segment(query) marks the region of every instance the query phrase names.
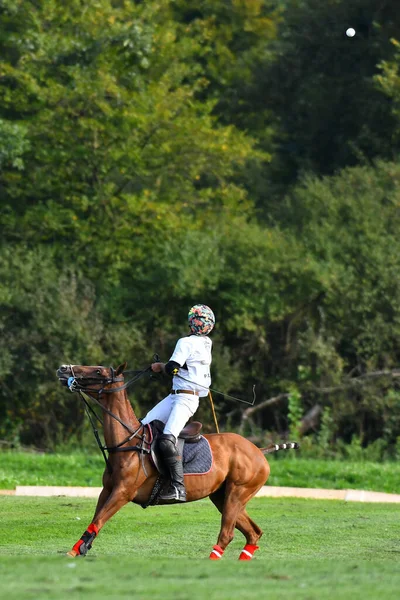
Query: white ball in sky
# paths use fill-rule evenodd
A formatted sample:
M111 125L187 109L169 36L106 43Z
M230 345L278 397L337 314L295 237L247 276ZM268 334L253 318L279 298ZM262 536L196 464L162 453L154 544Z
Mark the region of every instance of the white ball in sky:
M353 28L348 28L346 31L346 35L349 37L354 37L356 33L355 29Z

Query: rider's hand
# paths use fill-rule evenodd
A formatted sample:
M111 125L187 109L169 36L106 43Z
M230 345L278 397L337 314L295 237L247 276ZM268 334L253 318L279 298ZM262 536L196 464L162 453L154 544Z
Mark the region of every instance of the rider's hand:
M164 368L165 364L161 362L156 362L151 365L151 368L153 372L158 373L164 372Z

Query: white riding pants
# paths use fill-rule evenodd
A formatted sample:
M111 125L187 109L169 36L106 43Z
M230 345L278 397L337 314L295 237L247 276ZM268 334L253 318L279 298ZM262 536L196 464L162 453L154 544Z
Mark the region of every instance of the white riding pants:
M148 424L154 420L159 420L165 424L164 431L165 434L173 434L177 440L179 434L186 424L191 416L195 413L199 405L199 397L187 394L170 394L161 401L151 410L147 414L141 421L144 425Z

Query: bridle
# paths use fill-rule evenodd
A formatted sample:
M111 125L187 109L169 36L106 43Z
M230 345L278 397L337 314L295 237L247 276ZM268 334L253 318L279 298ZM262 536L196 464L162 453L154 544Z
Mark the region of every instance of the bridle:
M112 467L105 452L112 453L121 452L136 451L140 453L143 468L146 473L143 458L144 454L150 454L150 442L146 438L145 426L141 424L134 430L126 423L111 411L103 405L100 399L102 395L120 392L125 390L151 370L151 365L142 371L124 371L124 373L135 373L134 377L121 386L117 387L105 388L105 386L115 383L124 383L124 377L119 377L115 375L115 369L109 366L110 376L99 375L82 376L74 374L74 365L68 365L72 374L67 381L67 385L70 391L78 393L85 405L85 410L91 424L95 438L104 458L108 471L112 474ZM110 447L102 444L93 416L103 426L103 420L99 417L90 404L87 398L93 400L101 409L124 427L128 431L129 435L116 445ZM139 445L126 447L123 445L135 438L139 438L140 442ZM92 386L94 381L103 384L100 388L95 388L84 385L87 380ZM143 429L143 434L138 434Z
M78 376L74 374L73 365L68 365L73 375L68 378L67 385L71 392L78 392L82 391L86 393L95 393L101 396L102 394L113 393L127 389L136 381L142 377L143 375L151 370L150 366L144 370L134 371L124 371L124 373L134 373L137 375L121 386L116 388L111 388L105 389L104 386L118 382L124 382L124 377L115 377L115 370L113 367L109 367L111 377L100 376ZM81 380L98 381L102 382L105 385L99 389L95 388L84 387L80 382Z

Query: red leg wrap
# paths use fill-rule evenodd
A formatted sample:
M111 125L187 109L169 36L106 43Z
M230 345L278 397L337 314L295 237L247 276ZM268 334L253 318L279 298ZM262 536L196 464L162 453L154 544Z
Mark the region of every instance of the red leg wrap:
M82 538L81 540L80 538L77 543L73 546L72 550L76 551L78 555L79 553L80 555L79 547L80 549L80 547L83 542Z
M99 531L97 526L92 523L92 524L89 525L87 529L83 535L73 547L72 550L76 551L79 554L81 554L80 549L81 545L86 542L85 538L85 534L90 533L88 534L92 534L94 533L96 537Z
M256 545L246 544L242 551L240 555L239 560L251 560L253 557L254 552L260 548Z
M209 558L212 560L219 560L221 559L224 552L224 551L220 546L216 545L212 547L214 548L210 554Z
M97 537L99 529L98 528L95 524L92 523L88 526L87 531L90 533L95 533Z

